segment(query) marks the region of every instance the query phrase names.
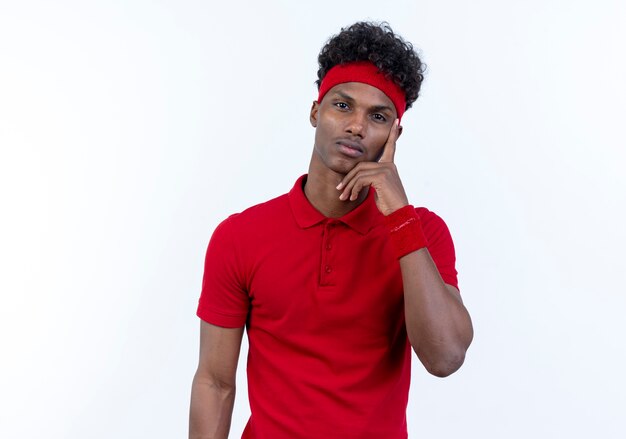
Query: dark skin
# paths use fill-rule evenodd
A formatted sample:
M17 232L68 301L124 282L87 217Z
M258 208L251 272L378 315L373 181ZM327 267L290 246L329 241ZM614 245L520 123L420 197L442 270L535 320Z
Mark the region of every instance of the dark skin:
M315 145L304 193L313 206L327 217L340 217L362 203L371 187L376 188L376 205L384 216L410 204L394 162L396 143L402 131L392 101L381 91L364 83L347 83L335 86L326 94L321 103L314 102L310 114L311 124L316 128ZM455 372L462 364L473 336L471 319L456 288L444 283L427 249L422 248L399 259L403 279L406 327L409 340L419 359L431 374L442 377Z
M366 199L369 187L375 187L377 196L376 203L382 214L387 215L409 203L394 162L396 142L402 132L394 106L387 96L378 89L362 83L345 83L332 88L320 103L314 101L310 114L310 122L316 129L314 149L304 190L311 204L327 217L341 217L355 208ZM473 336L471 320L457 289L444 283L426 248L407 254L399 260L403 280L406 324L409 340L418 357L429 372L437 376L448 376L460 367ZM244 328L223 328L201 321L200 357L192 388L189 430L189 438L227 439L230 425L235 395L236 370Z
M305 192L309 201L322 213L328 217L337 217L347 214L366 199L371 184L377 191L377 207L386 215L403 206L408 205L408 201L394 165L395 143L402 131L397 121L395 108L387 96L379 90L366 84L358 83L347 83L335 86L326 94L321 104L314 102L311 109L310 122L316 128L315 145L309 169ZM346 151L346 146L353 151Z

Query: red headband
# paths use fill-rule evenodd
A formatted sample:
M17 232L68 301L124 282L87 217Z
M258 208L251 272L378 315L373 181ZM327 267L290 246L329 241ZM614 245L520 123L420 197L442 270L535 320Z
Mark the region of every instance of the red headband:
M370 85L379 89L391 100L395 107L398 119L400 119L405 111L406 107L405 93L396 83L389 79L372 63L368 61L359 61L349 63L336 65L327 72L322 81L319 90L318 103L320 103L327 92L336 85L349 82L358 82Z

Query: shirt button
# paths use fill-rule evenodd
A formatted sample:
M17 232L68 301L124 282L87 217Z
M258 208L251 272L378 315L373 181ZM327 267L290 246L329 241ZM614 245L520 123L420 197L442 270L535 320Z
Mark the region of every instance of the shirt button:
M326 273L331 273L332 269L331 267L327 265L325 268Z
M327 243L326 248L326 250L331 250L332 247L330 243Z

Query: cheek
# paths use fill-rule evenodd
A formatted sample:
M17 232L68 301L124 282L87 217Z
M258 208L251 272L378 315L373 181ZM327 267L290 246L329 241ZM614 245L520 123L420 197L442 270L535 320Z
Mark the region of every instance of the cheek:
M372 161L378 162L380 159L384 151L384 149L382 146L375 154L373 158L372 157Z
M325 137L325 131L322 125L320 124L319 123L315 130L315 134L314 136L315 142L314 142L316 150L317 149L318 149L323 145Z
M327 118L320 118L317 125L315 135L315 139L316 143L323 143L327 141L332 138L337 129L337 122L331 119Z
M382 134L376 136L376 140L374 141L375 147L376 148L373 148L374 157L374 161L378 161L382 155L384 151L384 147L388 138L388 133L380 133Z

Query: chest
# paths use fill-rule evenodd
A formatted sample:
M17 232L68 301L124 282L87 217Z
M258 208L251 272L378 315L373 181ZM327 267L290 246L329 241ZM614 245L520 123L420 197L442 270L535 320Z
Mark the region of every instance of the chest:
M342 223L330 221L305 229L274 231L280 234L280 240L273 232L263 235L251 255L247 289L251 300L250 327L262 327L272 331L308 332L323 331L341 336L342 328L348 327L352 330L356 327L372 335L386 334L390 325L401 317L403 308L403 295L401 275L398 261L393 256L383 228L376 228L365 234L360 234Z

